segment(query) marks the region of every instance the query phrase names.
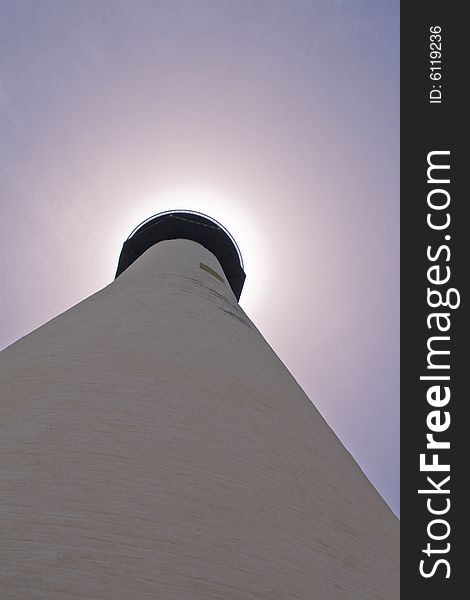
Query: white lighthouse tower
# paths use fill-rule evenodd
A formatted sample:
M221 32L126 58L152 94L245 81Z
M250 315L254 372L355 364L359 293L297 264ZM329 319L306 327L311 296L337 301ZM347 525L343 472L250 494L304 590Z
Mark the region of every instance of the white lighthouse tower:
M237 245L217 222L195 212L165 212L143 223L124 244L115 282L2 351L0 365L0 599L10 600L398 600L398 521L238 303L245 276Z

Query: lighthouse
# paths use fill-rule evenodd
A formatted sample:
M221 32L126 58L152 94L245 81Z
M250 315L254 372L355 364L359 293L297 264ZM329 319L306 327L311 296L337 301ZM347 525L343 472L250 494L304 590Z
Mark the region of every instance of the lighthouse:
M171 211L155 215L136 228L123 245L114 282L8 347L0 356L0 598L7 600L132 600L398 600L399 522L239 304L245 277L243 261L235 241L223 226L205 215L188 211Z

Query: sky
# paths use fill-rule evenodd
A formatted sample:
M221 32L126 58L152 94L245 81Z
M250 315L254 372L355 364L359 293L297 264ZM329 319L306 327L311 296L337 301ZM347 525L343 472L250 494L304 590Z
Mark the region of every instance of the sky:
M177 208L199 210L220 221L234 236L242 252L247 277L240 303L392 509L399 515L399 0L0 0L0 245L1 310L0 349L5 347L113 281L121 245L137 224L159 211Z

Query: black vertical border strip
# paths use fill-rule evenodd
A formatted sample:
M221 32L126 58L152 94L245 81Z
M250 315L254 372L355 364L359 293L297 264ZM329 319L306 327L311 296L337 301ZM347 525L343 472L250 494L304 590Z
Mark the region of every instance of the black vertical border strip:
M470 454L466 439L470 440L470 431L466 432L465 409L469 401L464 382L469 355L467 344L468 298L470 219L465 219L466 206L470 201L464 187L470 105L466 107L464 88L469 70L465 49L470 38L470 25L466 25L463 11L466 3L421 0L401 3L401 50L400 54L401 132L400 184L401 202L401 452L401 600L460 599L467 589L464 541L469 519L470 505L465 488L467 468L465 463ZM447 242L451 252L450 262L439 261L443 269L449 264L451 271L450 282L440 288L456 287L460 292L461 304L456 310L438 308L450 312L451 324L449 332L440 334L450 336L450 355L445 357L443 362L450 363L450 371L431 371L437 375L450 374L451 399L447 407L440 410L450 410L451 424L447 431L436 435L437 439L450 440L451 449L439 451L440 462L450 462L450 511L441 517L448 520L451 529L449 537L439 542L428 538L427 527L435 517L429 513L426 504L428 496L418 494L418 489L429 488L425 477L434 473L420 473L419 454L426 452L427 414L433 409L426 400L426 391L432 383L420 381L418 377L431 373L427 369L427 339L440 333L434 328L429 330L426 321L428 314L434 311L427 305L427 270L432 264L425 255L428 244L434 249ZM433 231L427 225L427 195L432 187L427 182L427 153L435 150L450 150L450 184L444 187L451 195L450 211L451 223L446 231ZM442 30L442 80L433 82L430 77L430 26L440 26ZM434 562L440 558L448 559L450 566L450 578L445 578L447 569L440 565L432 577L424 578L419 573L420 560L425 559L426 570L431 572ZM442 104L429 104L429 93L435 84L442 86ZM442 549L450 542L450 552L427 557L422 551L429 542L435 549ZM444 495L435 495L435 507L444 506ZM438 535L445 531L444 526L437 526L432 530ZM448 474L435 472L435 480L440 481ZM446 234L452 236L449 241L443 239Z

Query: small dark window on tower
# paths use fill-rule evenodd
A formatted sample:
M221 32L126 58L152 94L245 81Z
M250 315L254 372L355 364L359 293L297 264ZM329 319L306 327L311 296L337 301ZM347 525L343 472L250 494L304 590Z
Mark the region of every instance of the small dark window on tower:
M206 271L223 283L225 283L224 279L216 272L208 266L203 263L200 263L200 268Z

